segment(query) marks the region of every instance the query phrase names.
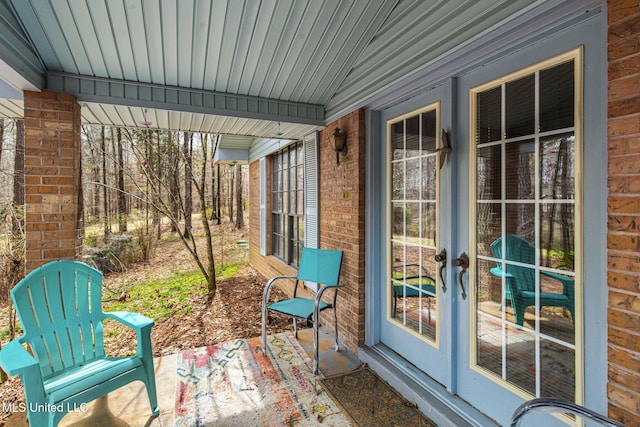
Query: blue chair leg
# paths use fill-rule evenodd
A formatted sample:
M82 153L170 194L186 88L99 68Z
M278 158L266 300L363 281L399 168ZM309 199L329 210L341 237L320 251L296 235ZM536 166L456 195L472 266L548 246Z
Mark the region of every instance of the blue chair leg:
M268 319L268 315L266 307L265 307L263 303L262 314L262 350L263 356L266 356L267 340L267 333L266 326Z
M318 362L319 354L319 335L318 326L319 322L314 322L314 327L313 325L314 333L314 367L313 371L314 375L317 375L319 370Z
M337 313L335 307L331 310L333 310L334 318L334 336L335 350L339 352L338 334L337 315Z

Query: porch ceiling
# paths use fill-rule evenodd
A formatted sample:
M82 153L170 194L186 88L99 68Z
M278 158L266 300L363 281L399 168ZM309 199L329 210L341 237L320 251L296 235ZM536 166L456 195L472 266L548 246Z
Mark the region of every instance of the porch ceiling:
M151 127L272 138L276 135L294 140L322 127L334 119L395 88L403 80L469 44L492 29L506 24L536 8L559 7L561 0L310 0L166 0L150 1L128 0L0 0L0 117L22 116L22 90L45 90L75 94L82 105L84 123L134 127L150 121Z

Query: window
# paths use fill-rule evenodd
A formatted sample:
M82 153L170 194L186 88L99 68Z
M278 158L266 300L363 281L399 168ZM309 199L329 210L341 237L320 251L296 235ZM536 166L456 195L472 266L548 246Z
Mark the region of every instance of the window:
M576 95L580 95L579 76L580 65L576 51L486 85L473 91L475 167L475 255L477 260L476 277L476 365L523 391L527 397L555 397L579 402L577 380L580 340L576 331L580 318L580 237L579 179L580 149L579 127L580 113Z
M437 241L436 237L438 204L438 154L436 149L438 145L437 130L439 126L439 104L434 104L396 119L388 123L390 158L390 192L389 209L391 218L390 255L391 317L407 328L435 342L437 335L437 289L436 285L437 267L435 260Z
M298 266L304 241L304 167L303 144L299 142L289 146L273 155L271 161L271 200L272 222L272 254L280 258L289 264Z

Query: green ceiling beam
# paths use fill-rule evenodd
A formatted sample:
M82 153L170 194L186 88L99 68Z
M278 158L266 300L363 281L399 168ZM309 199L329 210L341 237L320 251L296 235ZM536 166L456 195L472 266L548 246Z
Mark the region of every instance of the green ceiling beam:
M74 94L80 102L92 102L208 114L314 125L324 126L324 106L239 95L194 89L95 77L55 72L50 72L47 76L47 90L59 93Z

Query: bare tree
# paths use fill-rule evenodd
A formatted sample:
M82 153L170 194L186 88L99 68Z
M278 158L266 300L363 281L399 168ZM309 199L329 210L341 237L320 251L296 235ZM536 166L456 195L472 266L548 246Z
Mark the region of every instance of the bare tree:
M192 181L193 177L192 162L192 152L193 134L189 132L183 132L183 156L185 163L185 193L184 197L185 201L184 204L185 224L184 235L187 239L191 237L192 221Z
M117 195L118 203L118 215L119 233L123 233L127 231L127 209L125 188L124 175L124 161L122 141L122 129L118 127L116 141L117 139L117 159L116 163L117 175L117 183L118 191Z
M96 127L88 126L83 126L82 130L86 140L86 148L88 148L86 159L86 168L87 172L90 176L89 181L92 187L91 189L90 214L96 218L99 218L100 214L100 193L101 189L100 178L100 156L99 149L96 142L95 133Z
M107 165L106 161L107 157L106 140L106 133L105 126L101 126L100 143L101 152L102 170L102 182L103 204L104 238L107 239L111 231L110 226L108 206L108 194L107 171Z
M25 154L24 139L24 120L20 119L16 121L15 157L14 158L14 196L13 198L15 207L22 207L25 202L25 196L24 187L25 183L24 170L24 158Z
M216 168L217 174L216 172L217 177L216 181L216 205L215 207L217 219L217 224L220 225L221 223L221 165L217 164Z
M243 190L242 169L242 165L235 163L236 185L236 221L235 225L237 229L243 228L244 224L243 215L244 217L243 200Z
M3 118L0 118L0 166L1 164L3 151L4 145L4 144L5 122Z
M234 206L233 199L234 191L235 179L234 169L230 165L229 170L230 174L229 175L228 198L228 205L229 219L232 224L234 221Z
M213 239L206 211L206 202L205 185L207 178L206 174L209 155L209 139L206 135L198 146L201 146L199 175L189 173L191 184L187 187L194 188L199 197L200 213L204 228L206 247L204 255L197 245L196 238L189 228L184 227L189 233L180 233L181 240L200 269L207 283L209 300L214 298L217 288L215 270L215 263L213 255ZM167 179L162 179L156 174L154 169L145 167L141 169L146 179L148 189L152 194L171 193L168 189L170 185ZM170 198L162 197L154 197L148 201L157 204L153 207L159 210L178 229L180 217L174 214L174 204ZM192 135L186 135L185 142L189 148L185 151L183 145L183 156L189 156L182 159L185 164L192 163L193 157L190 149L193 139ZM133 144L134 153L139 159L139 163L147 163L146 153ZM190 216L191 207L186 203L180 204L181 212L185 219ZM185 166L185 171L192 171L190 166Z

